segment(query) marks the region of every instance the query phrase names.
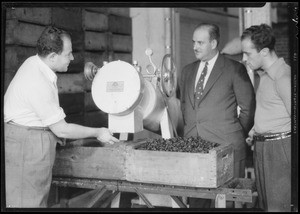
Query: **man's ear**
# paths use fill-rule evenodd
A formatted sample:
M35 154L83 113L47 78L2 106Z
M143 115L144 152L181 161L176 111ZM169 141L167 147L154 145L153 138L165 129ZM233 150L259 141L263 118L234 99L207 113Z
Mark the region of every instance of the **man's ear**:
M217 40L214 39L211 41L212 49L216 49L217 45Z
M260 49L262 50L260 51L261 55L265 57L265 56L269 54L270 51L269 48L265 47L267 48Z
M54 62L56 60L57 54L54 52L53 52L49 54L48 55L47 57L49 61Z

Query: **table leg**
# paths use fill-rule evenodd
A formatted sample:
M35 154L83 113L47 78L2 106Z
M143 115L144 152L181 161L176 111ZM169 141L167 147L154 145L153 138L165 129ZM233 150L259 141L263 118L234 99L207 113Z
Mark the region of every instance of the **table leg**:
M174 200L177 205L176 208L187 208L187 207L183 202L178 196L172 196L171 197L173 200L173 202ZM173 204L172 202L173 207L175 207Z
M215 202L215 208L226 208L226 195L224 194L217 194Z
M111 208L119 208L120 204L120 195L121 195L119 191L116 196L114 198L111 203Z
M135 189L136 192L143 201L144 201L148 208L154 208L154 207L144 195L145 194L141 193L138 189Z

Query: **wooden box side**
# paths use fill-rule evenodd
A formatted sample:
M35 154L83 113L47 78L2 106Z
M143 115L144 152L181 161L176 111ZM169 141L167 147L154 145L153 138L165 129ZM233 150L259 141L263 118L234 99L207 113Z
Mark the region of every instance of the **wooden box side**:
M56 157L53 169L53 175L56 176L70 177L89 178L108 179L112 179L125 180L125 153L123 147L118 145L103 147L88 146L97 140L87 142L86 140L83 144L81 139L81 141L74 142L76 146L68 146L59 148L56 153ZM101 144L99 141L95 143Z
M155 183L157 184L174 185L196 187L210 187L212 188L217 187L217 173L216 152L206 154L196 153L172 152L159 151L137 150L136 148L144 142L138 142L140 143L127 145L131 148L127 150L125 165L125 174L126 180L134 182Z
M233 178L234 174L234 150L232 145L230 144L226 144L228 145L222 145L219 150L216 150L216 154L217 174L217 187L221 186L222 185L228 181Z

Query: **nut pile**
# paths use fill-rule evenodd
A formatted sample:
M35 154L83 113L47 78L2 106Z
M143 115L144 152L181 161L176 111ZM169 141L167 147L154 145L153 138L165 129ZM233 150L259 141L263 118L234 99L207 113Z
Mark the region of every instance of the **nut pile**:
M150 139L146 141L147 142L138 147L135 149L141 150L162 151L179 152L200 153L209 153L210 150L220 145L221 144L206 141L200 137L191 137L187 138L177 137L176 138L164 139Z

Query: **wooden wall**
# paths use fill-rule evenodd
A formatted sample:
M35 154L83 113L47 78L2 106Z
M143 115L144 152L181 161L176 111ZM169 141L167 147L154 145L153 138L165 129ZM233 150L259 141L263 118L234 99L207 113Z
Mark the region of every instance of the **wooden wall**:
M107 126L109 116L97 108L92 99L91 92L91 81L85 79L83 74L84 64L90 61L98 66L102 66L103 61L121 60L132 63L132 23L129 14L129 8L122 8L72 7L52 7L20 8L6 8L6 23L5 56L4 93L19 67L24 61L28 57L36 54L35 48L37 40L46 25L52 25L65 30L71 33L74 59L70 64L67 73L57 73L60 104L63 108L67 116L65 121L92 127Z

